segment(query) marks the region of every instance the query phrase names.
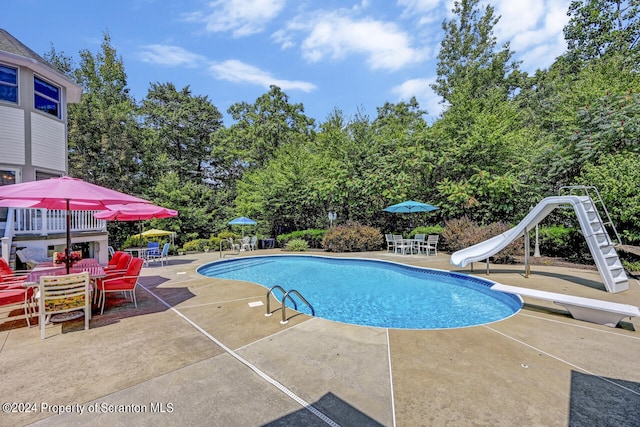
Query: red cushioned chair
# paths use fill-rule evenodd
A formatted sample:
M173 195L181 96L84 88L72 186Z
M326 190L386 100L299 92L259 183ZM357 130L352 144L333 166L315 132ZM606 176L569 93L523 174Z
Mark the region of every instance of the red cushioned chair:
M8 285L4 284L0 284L0 306L5 306L19 304L23 304L26 321L28 326L30 327L30 319L31 315L35 314L34 303L34 287L25 287L21 284L17 285L13 284Z
M135 288L138 282L139 275L143 265L144 261L142 258L133 258L130 263L124 276L120 276L96 280L96 291L100 292L99 300L98 302L101 306L101 314L103 314L106 297L106 293L113 292L129 292L136 308L137 308L137 303L135 293Z
M5 259L0 257L0 285L16 285L22 287L23 283L27 277L30 271L13 271Z
M120 251L116 251L113 256L109 262L105 268L104 266L104 271L107 273L114 271L126 270L132 258L132 255L126 252Z

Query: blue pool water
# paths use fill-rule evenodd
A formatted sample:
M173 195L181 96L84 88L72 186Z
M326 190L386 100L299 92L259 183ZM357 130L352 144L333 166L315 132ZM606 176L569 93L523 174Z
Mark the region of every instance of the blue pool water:
M489 290L493 282L470 276L445 271L420 268L382 261L348 258L333 258L313 256L282 256L276 255L231 259L207 264L197 268L200 274L212 277L253 282L270 288L277 284L286 290L296 289L313 307L316 316L345 323L378 327L405 329L431 329L454 328L484 324L497 321L513 315L521 308L522 302L517 296ZM308 315L312 312L302 303L298 301L298 310ZM275 290L275 296L280 300L283 294ZM278 307L278 303L273 303L271 308Z

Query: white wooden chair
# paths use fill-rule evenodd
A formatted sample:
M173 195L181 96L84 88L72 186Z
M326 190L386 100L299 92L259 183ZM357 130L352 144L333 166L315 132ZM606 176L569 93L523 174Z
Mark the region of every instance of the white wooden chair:
M81 310L84 311L85 325L85 330L89 330L89 321L91 313L91 300L90 277L88 272L74 274L51 276L44 276L40 277L39 291L39 321L41 332L41 339L45 339L45 325L51 315Z

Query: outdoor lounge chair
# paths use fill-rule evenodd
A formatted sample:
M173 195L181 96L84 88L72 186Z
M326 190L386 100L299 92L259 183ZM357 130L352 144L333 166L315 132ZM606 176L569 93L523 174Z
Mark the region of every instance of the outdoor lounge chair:
M41 332L41 339L45 339L46 334L45 325L51 315L81 310L84 312L85 331L89 329L89 321L91 314L90 277L89 272L83 272L74 274L53 276L44 276L40 277L39 293L39 321Z
M39 251L34 249L28 248L22 248L24 249L17 250L16 253L17 256L24 265L31 269L35 267L39 263L53 260L45 256L43 251Z

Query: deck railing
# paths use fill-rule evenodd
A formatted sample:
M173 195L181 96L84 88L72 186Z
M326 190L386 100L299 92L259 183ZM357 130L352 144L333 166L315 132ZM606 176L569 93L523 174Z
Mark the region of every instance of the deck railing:
M13 236L24 235L45 235L66 232L66 210L60 210L37 209L19 208L10 208L8 213L9 217L13 219ZM95 231L106 231L106 221L96 219L92 216L96 211L70 211L71 227L71 232Z

